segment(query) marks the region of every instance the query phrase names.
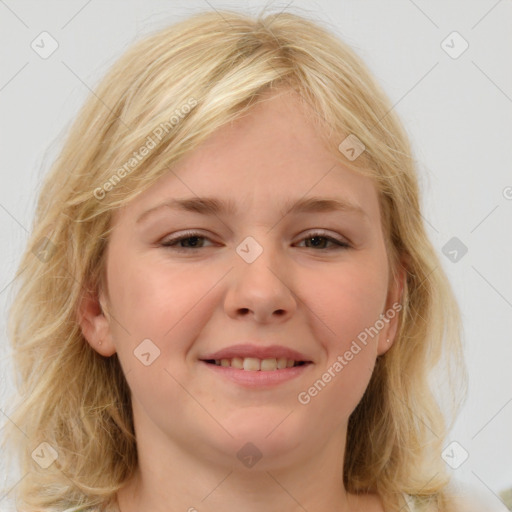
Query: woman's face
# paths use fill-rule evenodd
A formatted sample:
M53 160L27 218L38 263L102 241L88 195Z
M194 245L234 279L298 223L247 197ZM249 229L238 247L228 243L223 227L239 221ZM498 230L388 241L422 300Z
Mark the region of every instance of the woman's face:
M162 447L172 446L216 464L242 463L249 467L254 459L263 469L298 461L343 442L348 418L365 392L377 356L390 348L396 327L399 290L391 286L376 189L369 179L348 170L325 147L310 121L314 113L303 115L293 94L281 94L257 105L248 115L221 129L178 166L115 215L107 256L107 290L100 296L106 314L97 314L83 332L97 351L106 356L117 353L132 394L135 425L139 440ZM289 359L306 362L291 369ZM346 206L334 209L329 201L338 201ZM223 360L219 367L211 359Z

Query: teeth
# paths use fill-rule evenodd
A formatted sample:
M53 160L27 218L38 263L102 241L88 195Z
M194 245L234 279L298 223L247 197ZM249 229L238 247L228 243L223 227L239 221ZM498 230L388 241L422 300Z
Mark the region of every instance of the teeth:
M243 369L247 371L257 371L261 369L260 366L260 360L256 358L252 358L248 357L250 358L244 358L243 363Z
M243 360L244 359L236 357L238 358L232 358L230 366L239 369L243 369ZM227 360L228 362L230 361L228 360ZM229 364L228 365L229 367Z
M276 370L277 368L277 361L274 357L269 359L265 359L261 361L261 368L259 368L263 371L269 371Z
M284 357L280 358L273 358L261 359L250 357L242 358L236 357L232 359L220 359L215 360L215 365L225 367L232 367L238 369L242 369L246 371L272 371L280 369L290 368L298 365L298 362Z

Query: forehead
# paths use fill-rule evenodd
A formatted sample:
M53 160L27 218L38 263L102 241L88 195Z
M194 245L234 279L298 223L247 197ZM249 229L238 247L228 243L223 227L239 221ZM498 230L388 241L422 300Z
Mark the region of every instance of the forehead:
M311 196L336 198L359 207L371 218L378 221L379 213L377 190L370 179L343 166L343 156L333 154L313 117L317 115L292 92L284 91L274 94L268 94L246 114L217 130L197 148L186 156L155 184L137 197L129 207L137 217L148 207L173 198L210 197L219 198L229 206L231 214L240 215L244 209L268 210L269 215L275 206L275 213L282 213L283 208Z

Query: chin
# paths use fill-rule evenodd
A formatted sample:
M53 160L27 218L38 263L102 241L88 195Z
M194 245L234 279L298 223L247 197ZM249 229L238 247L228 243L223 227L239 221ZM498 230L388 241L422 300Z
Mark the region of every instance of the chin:
M283 466L283 457L287 458L293 454L297 455L297 449L304 445L304 439L309 437L305 431L305 425L301 425L292 419L294 413L290 413L292 409L288 410L272 411L265 415L264 411L259 410L253 414L238 415L237 421L231 421L226 428L233 437L228 439L223 435L224 440L229 442L222 445L221 450L234 454L242 463L245 456L260 460L257 463L257 468Z

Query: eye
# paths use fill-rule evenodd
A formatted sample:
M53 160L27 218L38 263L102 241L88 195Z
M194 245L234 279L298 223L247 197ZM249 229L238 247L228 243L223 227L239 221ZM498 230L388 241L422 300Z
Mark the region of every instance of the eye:
M181 252L189 252L204 248L204 241L209 239L197 231L189 231L181 235L165 239L159 245ZM306 248L318 249L326 251L346 249L351 247L347 242L327 235L322 231L316 231L309 234L309 236L300 240L305 241L313 241L309 246L306 242ZM324 245L332 244L330 248Z
M346 242L330 236L328 236L322 231L318 231L310 233L308 237L301 239L307 242L308 240L313 242L313 244L310 244L308 248L318 248L321 250L337 250L350 248L350 245ZM330 247L332 248L325 247L325 243L335 245Z
M160 243L161 246L166 247L172 248L174 250L181 251L183 252L201 248L201 240L208 240L208 238L202 235L200 232L191 231L185 233L180 236L170 238L166 239ZM186 245L181 245L184 243Z

